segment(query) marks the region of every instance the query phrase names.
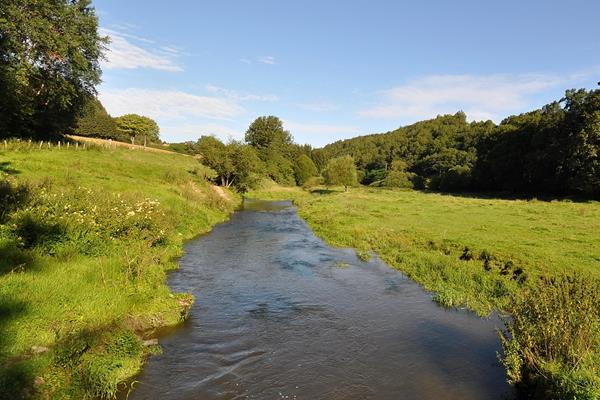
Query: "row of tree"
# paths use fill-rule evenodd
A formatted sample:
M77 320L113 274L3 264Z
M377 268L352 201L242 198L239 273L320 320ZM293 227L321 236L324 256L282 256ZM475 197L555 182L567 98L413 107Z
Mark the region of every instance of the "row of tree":
M159 141L159 130L157 124L149 118L131 114L113 119L96 98L96 85L100 83L101 72L99 62L109 40L98 35L98 20L90 0L64 0L48 1L26 0L2 0L0 4L0 89L0 137L50 138L69 133L128 141Z
M160 130L158 124L152 119L148 117L135 114L128 114L114 118L109 115L99 100L95 98L91 98L86 103L74 122L73 132L78 135L123 141L130 141L133 143L160 143L160 138L159 134Z
M331 158L349 155L355 158L360 183L378 186L412 187L446 191L500 191L518 193L564 195L600 195L600 90L582 90L568 90L563 99L549 104L538 110L507 118L497 125L490 121L468 123L465 114L445 115L382 134L369 135L336 142L311 152L317 166Z

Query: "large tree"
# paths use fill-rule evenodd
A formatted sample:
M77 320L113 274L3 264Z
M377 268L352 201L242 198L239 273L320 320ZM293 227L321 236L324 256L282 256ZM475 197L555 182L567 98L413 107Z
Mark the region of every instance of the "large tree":
M0 98L0 136L38 136L62 133L71 128L77 115L87 100L95 94L95 87L100 81L99 61L107 41L98 35L98 20L89 0L1 0L0 5L0 87L2 91Z
M283 123L278 117L272 116L262 116L253 121L246 132L245 137L245 142L255 149L259 157L265 165L265 174L280 184L289 185L295 184L294 167L293 160L298 156L299 150L298 146L293 143L293 139L289 132L284 129Z
M135 114L127 114L116 118L117 126L120 134L130 139L133 143L135 139L153 141L159 141L159 127L153 119Z
M286 147L290 146L293 142L290 133L283 128L283 122L278 117L272 116L263 116L256 119L249 127L245 135L245 141L252 146L259 150L265 149L272 146L278 146L282 151Z
M354 160L350 155L330 159L323 172L323 176L325 180L326 185L330 186L337 185L343 185L346 192L349 186L355 185L357 182L357 172Z

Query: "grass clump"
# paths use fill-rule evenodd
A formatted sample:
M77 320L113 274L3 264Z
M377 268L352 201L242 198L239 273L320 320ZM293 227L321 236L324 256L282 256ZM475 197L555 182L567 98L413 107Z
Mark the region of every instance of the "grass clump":
M520 296L512 308L512 317L506 320L506 330L501 336L504 352L502 359L510 382L533 394L535 399L578 399L591 400L600 398L600 280L580 277L562 276L555 278L542 278L538 284L530 287Z
M141 341L159 327L176 324L186 317L193 302L190 294L172 294L165 284L167 271L176 267L183 241L208 230L216 223L224 220L237 204L237 196L229 191L217 197L212 186L204 179L208 172L191 157L116 149L50 147L18 143L0 152L4 172L0 172L0 199L7 200L0 203L0 399L41 398L79 399L84 398L113 398L124 382L138 372L146 355L157 350L141 346Z

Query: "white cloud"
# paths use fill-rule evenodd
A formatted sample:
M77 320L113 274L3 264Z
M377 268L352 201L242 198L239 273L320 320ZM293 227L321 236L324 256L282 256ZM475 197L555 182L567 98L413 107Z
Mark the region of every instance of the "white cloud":
M132 69L145 68L173 72L183 71L182 67L174 61L174 57L178 55L177 49L170 47L161 47L157 50L149 49L141 47L141 44L135 44L131 41L142 43L146 46L153 43L152 41L129 34L106 29L101 29L101 34L110 36L110 41L106 55L106 60L102 60L102 67L108 69Z
M192 117L200 117L212 119L228 119L242 114L244 110L235 100L221 97L200 96L176 90L159 90L135 88L124 89L100 90L99 96L101 101L111 115L116 116L129 113L134 113L148 116L157 119L168 120Z
M410 120L414 120L434 117L439 114L454 113L459 110L463 110L471 120L491 119L498 120L511 112L518 111L530 106L530 97L536 94L564 83L564 79L553 75L536 74L520 75L497 74L485 76L463 75L436 75L424 77L413 81L405 85L386 90L379 93L382 98L379 104L359 111L358 114L363 117L380 118L400 118Z
M276 64L275 58L272 56L264 56L258 58L258 61L264 64L272 65Z
M252 63L251 60L250 60L246 58L242 58L241 57L240 62L247 64L251 64Z
M206 90L211 93L217 94L236 101L258 101L275 102L280 100L276 95L269 94L265 95L260 95L240 92L233 90L212 85L207 85Z
M334 104L326 102L316 102L314 103L306 103L298 104L298 106L306 110L310 111L319 112L323 112L334 111L339 109L339 107Z

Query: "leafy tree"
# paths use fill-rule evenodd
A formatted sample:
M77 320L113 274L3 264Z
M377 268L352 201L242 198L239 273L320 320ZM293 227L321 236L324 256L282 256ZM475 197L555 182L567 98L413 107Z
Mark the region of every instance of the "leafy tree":
M130 139L133 144L136 138L142 139L145 138L150 141L159 141L159 128L156 122L151 118L134 114L127 114L116 118L117 127L120 134Z
M105 138L118 139L119 135L116 122L107 112L98 99L94 98L86 103L76 121L75 132L78 135Z
M411 180L415 174L407 171L407 164L400 160L394 160L390 169L387 175L383 180L382 184L387 187L408 188L412 188L413 184Z
M0 99L0 131L2 135L9 135L38 137L63 133L72 127L76 117L88 99L95 94L95 85L99 83L101 73L98 61L108 40L98 35L98 20L89 0L59 0L51 1L29 0L2 0L0 4L0 85L2 92Z
M274 116L264 116L256 119L249 127L245 135L245 142L255 149L259 157L265 165L265 174L280 184L291 185L295 183L293 159L307 149L294 144L291 135L283 127L282 121L278 118Z
M202 158L200 162L216 171L218 179L221 185L226 187L235 186L241 191L245 191L252 187L256 182L257 175L262 171L261 161L258 157L254 148L237 141L233 141L227 144L222 143L219 139L211 136L202 136L196 144Z
M282 150L293 143L291 136L288 131L285 131L283 127L283 122L278 118L274 116L263 116L256 119L249 127L245 134L245 142L260 151L273 146L277 146Z
M355 185L357 182L357 172L354 160L350 155L330 159L323 172L323 176L325 180L326 185L330 186L337 185L343 185L346 192L349 186Z
M295 171L296 183L299 185L303 185L309 178L317 176L318 172L316 167L312 159L305 154L301 154L296 161L295 167Z

